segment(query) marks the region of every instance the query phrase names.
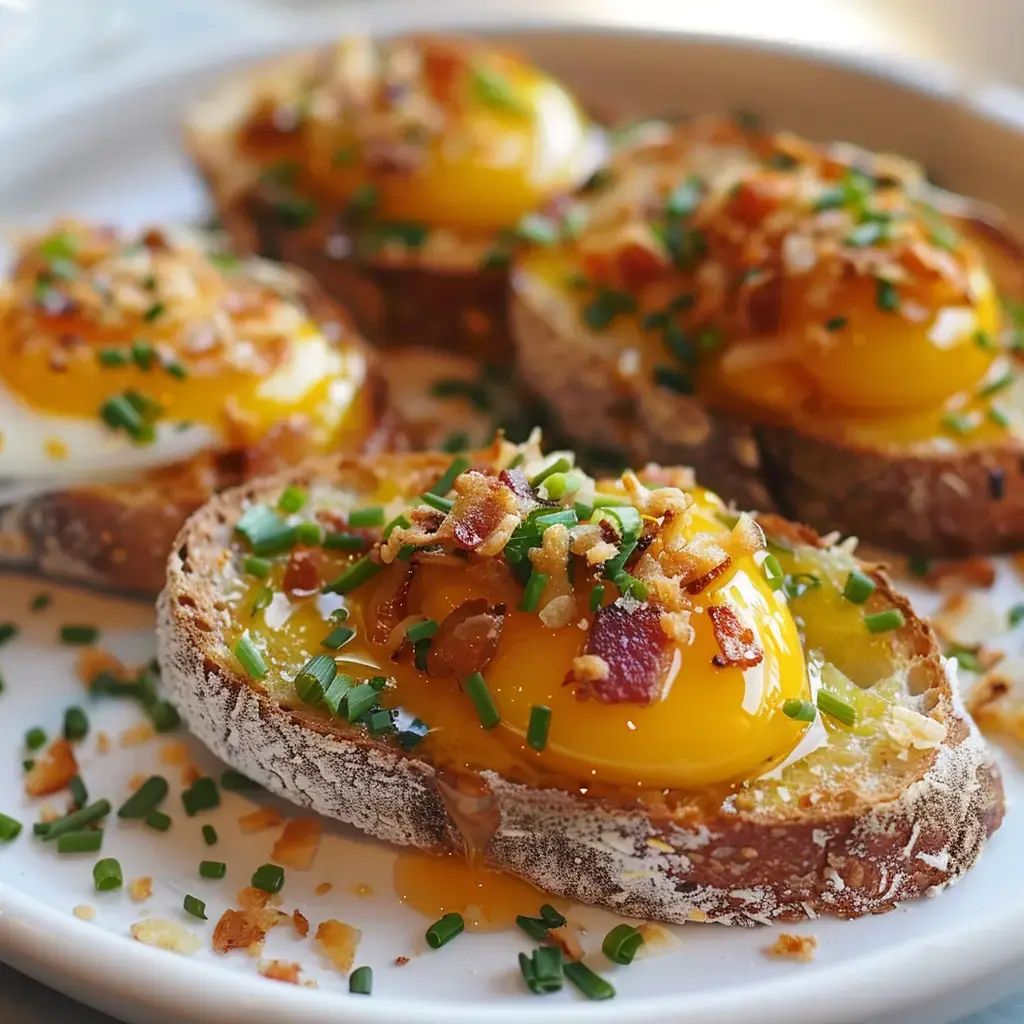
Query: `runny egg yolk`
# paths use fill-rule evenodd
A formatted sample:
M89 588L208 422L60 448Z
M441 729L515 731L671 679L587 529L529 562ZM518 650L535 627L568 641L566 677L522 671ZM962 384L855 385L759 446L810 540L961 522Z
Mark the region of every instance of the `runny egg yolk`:
M410 166L397 170L378 159L368 159L369 144L344 117L318 118L316 103L305 131L310 175L317 189L346 199L372 188L374 219L441 226L487 229L511 227L525 215L543 206L553 196L568 192L590 172L595 134L583 111L562 85L533 66L507 55L485 50L469 54L452 72L454 96L446 98L443 129L421 142L413 142L418 154Z

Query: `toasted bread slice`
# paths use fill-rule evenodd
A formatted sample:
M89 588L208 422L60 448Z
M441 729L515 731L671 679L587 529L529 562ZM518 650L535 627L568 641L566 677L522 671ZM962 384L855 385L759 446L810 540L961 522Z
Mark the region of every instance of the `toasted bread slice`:
M241 248L303 267L351 311L364 335L380 346L438 348L500 364L510 363L513 351L507 330L508 260L512 229L519 217L572 188L592 171L601 147L588 136L585 115L558 85L516 57L470 39L424 36L386 40L348 39L318 51L289 55L224 80L185 115L184 145L209 188L220 220ZM503 107L478 83L485 74L508 90ZM558 116L557 130L537 134L522 112L539 102L532 114L539 126ZM515 160L533 161L519 176ZM338 152L328 158L322 149L330 142Z
M250 433L243 417L234 426L179 454L165 455L163 445L174 440L174 427L154 442L136 446L138 470L123 470L116 451L83 472L71 457L53 463L46 475L21 478L0 459L0 474L7 477L0 495L0 565L133 594L155 596L164 584L166 553L186 517L219 490L297 463L310 453L324 450L325 443L301 408L293 408L262 432ZM344 384L332 405L330 443L346 451L377 451L403 440L387 399L387 387L376 357L357 334L348 315L306 273L254 258L243 261L223 253L218 238L179 228L149 229L136 252L170 255L178 245L207 247L218 262L203 267L206 274L239 275L296 311L303 323L282 340L285 355L315 328L344 366L336 379ZM187 303L179 310L168 297L166 317L174 319L173 333L155 340L153 360L174 352L186 361L227 342L215 337L209 310L189 314L187 287L194 285L182 264ZM105 258L103 248L117 238L109 229L64 223L42 239L73 237L83 260ZM154 328L146 321L135 327L128 318L120 336L108 326L107 351L128 353L128 343ZM6 329L13 332L19 313L19 271L0 299L0 318L13 317ZM102 400L125 384L83 377L82 390L101 388L89 409L89 423L103 424L95 410ZM170 393L156 366L149 366L129 386L151 395ZM229 397L216 388L206 394L212 407L203 411L212 419L223 412L223 424L233 424ZM30 451L35 474L46 458L26 448L36 433L21 438L20 454ZM97 330L84 314L81 322L65 323L59 330ZM181 368L180 389L205 385ZM86 375L99 354L88 346L81 360ZM36 243L30 242L22 255L22 266L31 269ZM85 288L89 277L83 269L72 283ZM250 318L241 331L258 331L259 324ZM134 372L118 365L105 374ZM87 305L87 300L72 296L71 301ZM44 422L62 422L58 415Z
M450 517L427 508L409 513L411 526L394 525L357 564L363 567L397 557L379 577L385 597L358 604L359 589L335 580L324 592L344 591L356 647L381 624L392 656L380 700L396 709L391 719L361 712L351 725L344 711L353 680L340 675L300 697L291 680L334 618L320 619L319 584L346 563L319 552L291 553L262 620L249 606L253 586L241 567L247 548L234 530L245 510L275 502L285 485L307 491L306 513L343 530L350 511L389 497L387 514L439 482L449 459L433 454L314 460L295 471L221 494L190 519L176 541L159 607L159 655L164 682L194 731L216 754L278 794L393 843L439 853L471 854L553 893L642 918L748 924L828 913L851 917L889 910L899 901L939 891L964 875L1003 816L1000 774L957 696L933 634L877 566L859 565L847 546L833 547L809 530L769 515L760 520L808 639L799 678L775 677L786 693L801 693L805 662L847 709L849 727L822 712L804 734L778 706L761 724L789 738L745 775L683 788L616 781L608 762L573 762L565 751L612 719L635 719L643 744L658 741L644 717L695 697L698 718L705 699L738 681L737 699L757 676L728 675L775 649L763 631L739 650L719 636L712 689L691 691L705 680L710 591L724 561L705 574L707 551L691 540L683 576L659 576L670 521L685 524L689 499L666 481L693 488L682 471L649 469L650 491L630 476L599 491L631 495L649 514L637 555L597 599L600 611L551 616L560 598L534 592L535 614L491 606L486 615L508 618L509 644L542 647L558 635L589 652L598 616L638 623L661 599L688 607L697 632L687 637L686 617L659 620L683 645L682 673L647 708L631 704L645 680L643 635L623 647L641 668L623 675L614 653L553 666L541 659L507 675L500 640L481 658L492 632L471 630L478 646L463 649L462 685L481 696L465 672L478 666L496 695L500 727L487 732L445 667L458 661L445 620L429 642L424 664L442 660L442 672L419 692L404 630L424 620L406 601L419 584L391 590L386 573L478 572L506 587L512 549L490 532L475 555L460 554L439 519L481 523L459 502L478 487L512 486L526 504L510 514L522 524L526 506L547 494L518 477L489 475L522 454L527 475L545 465L537 450L499 443L470 457L478 472L460 476ZM514 693L534 693L529 671L553 673L551 732L545 742L528 744ZM668 760L693 742L709 760L747 749L728 731L731 718L709 719ZM724 544L745 539L736 566L754 588L767 555L743 555L764 542L751 520L740 516ZM854 568L867 575L865 606L843 598L844 581ZM557 541L535 549L531 561L558 579ZM245 642L257 650L256 680L237 658L239 629L248 622ZM341 672L372 673L362 647L347 666L343 649L335 653ZM892 619L890 632L868 633L863 612ZM410 714L420 714L434 726L419 746ZM697 489L691 491L702 509L726 510ZM596 570L577 557L575 587ZM654 782L672 766L654 763L643 769ZM780 630L795 628L779 596ZM311 579L297 569L310 562L319 567ZM539 511L571 508L564 497ZM608 603L620 584L631 596ZM430 547L440 529L450 538ZM424 582L417 600L430 601ZM671 729L692 727L683 717Z
M521 373L573 441L618 446L634 464L649 458L693 465L707 483L741 506L775 510L822 531L835 529L905 553L952 556L1016 549L1024 543L1024 382L1017 367L1014 334L996 295L1021 295L1022 252L992 211L928 186L910 164L848 147L817 147L792 136L750 134L719 118L668 131L617 153L601 187L579 195L577 219L588 223L573 245L535 249L514 267L512 322Z

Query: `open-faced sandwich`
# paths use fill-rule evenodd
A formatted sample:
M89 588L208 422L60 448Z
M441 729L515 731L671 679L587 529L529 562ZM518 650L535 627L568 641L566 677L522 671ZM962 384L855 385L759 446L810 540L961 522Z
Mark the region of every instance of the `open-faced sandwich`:
M578 442L622 449L632 461L686 462L723 496L746 507L771 508L820 530L834 529L910 553L957 556L1024 545L1024 390L1017 364L1021 343L1000 302L1000 292L1020 295L1023 258L1008 235L979 206L933 187L913 164L843 144L815 145L794 136L747 130L730 120L713 118L649 130L617 154L570 206L574 238L535 246L514 267L513 330L523 379L551 407L562 431Z
M255 258L240 260L221 251L213 238L182 229L152 228L136 234L67 221L23 242L0 296L0 562L128 591L155 595L163 584L166 553L186 517L219 489L295 463L306 455L331 451L357 452L386 439L389 430L383 383L348 318L303 274Z
M159 656L165 681L196 734L221 757L277 793L395 843L470 855L551 892L639 917L748 923L827 912L850 917L889 909L900 900L939 891L966 872L1003 816L1000 776L951 685L934 636L878 569L782 518L732 514L686 470L654 467L600 482L585 476L567 455L543 457L535 443L516 446L500 441L456 460L436 454L314 459L297 470L221 494L191 518L177 539L159 610Z
M567 89L517 55L484 42L458 38L419 36L380 40L350 37L319 52L289 56L225 82L190 111L185 125L187 147L210 188L222 222L241 247L302 266L349 307L366 336L375 343L452 349L502 363L512 358L507 332L508 265L511 248L524 238L546 236L553 222L532 212L558 202L588 176L601 156L601 137Z

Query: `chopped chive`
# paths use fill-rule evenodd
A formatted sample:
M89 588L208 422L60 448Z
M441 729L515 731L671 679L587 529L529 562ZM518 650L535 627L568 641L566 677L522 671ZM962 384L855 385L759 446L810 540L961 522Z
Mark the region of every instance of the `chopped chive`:
M348 515L348 524L353 527L372 527L384 525L384 512L383 508L379 506L375 506L351 511Z
M556 928L564 926L568 920L554 907L550 903L541 904L540 911L540 916L549 928Z
M446 378L435 381L431 386L430 391L433 396L440 399L461 398L470 403L478 412L486 412L491 411L492 401L485 386L481 382L457 378ZM446 493L450 488L456 472L448 483L446 491L439 492L436 485L432 489L437 493ZM469 468L468 459L465 468Z
M209 824L205 824L202 826L201 833L206 845L209 846L215 845L218 841L218 835L214 827Z
M555 500L560 500L567 494L571 494L578 490L581 485L581 480L574 474L554 473L545 482L545 486L548 496Z
M366 715L365 723L372 736L380 736L392 731L394 724L391 711L384 709L378 709L370 712Z
M428 492L420 495L420 501L433 508L444 513L450 512L453 506L454 502L450 499Z
M255 555L251 555L246 557L243 563L243 567L245 572L258 578L266 578L269 574L273 565L270 560Z
M0 842L11 842L21 833L23 826L21 822L5 814L0 813Z
M477 672L467 678L464 684L465 691L472 701L477 712L480 722L484 729L490 729L497 725L501 719L485 680L481 673Z
M918 553L912 553L908 559L908 568L912 575L919 577L927 576L931 572L932 564L928 558Z
M535 518L536 524L545 529L550 526L557 525L575 526L578 522L578 518L574 509L570 508L567 508L556 511L546 513Z
M163 370L170 376L178 380L185 380L188 376L188 370L182 363L176 362L163 363Z
M278 500L278 508L282 511L289 514L296 513L302 509L306 503L307 499L307 494L304 489L295 485L288 485L283 491Z
M332 531L323 536L322 545L327 550L363 550L369 545L365 536L343 532Z
M152 367L155 361L156 355L155 350L151 343L141 339L133 341L130 349L131 359L139 369L148 372Z
M977 393L979 398L984 398L989 397L1011 386L1015 377L1012 372L1008 371L996 378L979 389Z
M54 821L47 823L44 838L50 840L83 828L109 815L112 807L107 799L102 799Z
M270 586L264 585L257 590L254 596L251 611L254 615L268 607L272 603L274 592Z
M80 775L76 775L69 781L68 788L70 793L75 807L79 809L88 805L88 792L84 782Z
M434 620L429 619L415 624L409 627L407 631L407 638L413 643L432 637L438 632L439 624Z
M979 674L982 670L981 664L975 651L958 645L954 645L945 651L946 656L955 659L960 667L967 671Z
M108 368L124 367L129 361L129 355L124 350L113 348L104 348L97 351L97 359L101 366Z
M546 746L552 713L552 708L535 704L531 709L527 733L527 744L536 751L543 751Z
M531 109L517 93L514 85L504 74L493 68L478 64L472 67L472 90L477 100L486 105L503 112L519 116L527 116Z
M62 643L70 645L89 645L95 643L99 635L99 631L95 626L74 624L62 626L60 630L60 639Z
M367 995L368 996L372 994L373 977L371 966L360 966L354 970L350 976L349 983L349 990L351 994Z
M524 915L517 915L516 920L517 926L536 942L542 942L547 938L547 934L550 926L543 919L535 918Z
M334 716L339 716L344 713L341 706L348 693L353 687L353 680L351 676L339 673L334 679L324 696L324 703Z
M592 587L589 602L589 609L592 614L596 613L602 605L604 598L606 589L604 584L597 584Z
M548 575L533 569L525 587L522 599L519 605L519 610L530 613L535 612L545 587L550 579Z
M800 721L812 722L816 717L816 710L815 705L807 701L796 699L787 699L782 706L783 714L792 719Z
M64 833L59 836L57 842L58 854L85 853L97 852L102 847L103 832L99 830L85 830Z
M267 863L260 866L252 875L251 883L253 887L272 894L280 891L284 882L284 870L279 866Z
M762 564L762 571L770 589L774 591L779 589L784 585L785 579L785 574L776 556L769 553L766 556Z
M540 995L558 991L563 987L563 954L559 947L542 947L533 951L532 955L528 957L525 953L519 953L518 959L524 980L532 993Z
M123 876L120 863L115 858L103 858L95 864L93 870L94 883L96 891L109 891L122 888L123 882Z
M572 465L569 459L563 456L553 461L532 477L529 480L531 487L537 488L550 477L557 473L564 473L568 472L572 469Z
M903 627L905 623L903 612L899 609L893 608L864 617L864 622L869 632L875 634L887 632Z
M858 569L854 569L849 574L843 589L843 595L846 600L855 604L864 604L876 588L875 580Z
M941 419L942 426L951 432L960 436L966 436L973 432L976 426L972 417L968 414L954 411L945 413Z
M247 540L254 554L261 556L274 554L291 548L295 541L295 528L287 524L277 512L264 505L253 505L246 509L235 525L235 531Z
M602 950L606 957L613 962L622 965L627 965L631 964L637 952L644 942L643 936L636 927L625 924L620 924L611 929L604 939L602 945Z
M226 862L221 862L204 860L199 863L199 873L201 877L209 879L224 879L226 872Z
M321 641L321 646L331 650L338 650L351 641L356 634L356 630L344 625L340 625L333 630L328 636Z
M553 218L540 213L527 213L517 223L515 229L516 235L522 240L542 246L552 245L558 241L560 232L558 222Z
M333 656L322 654L313 657L300 669L294 681L294 685L300 699L305 703L314 707L320 706L337 672Z
M320 546L324 535L323 529L319 523L311 521L298 523L295 527L295 538L297 543L309 547Z
M694 390L694 381L691 373L671 366L659 365L653 369L653 378L656 384L679 394L692 394Z
M180 716L176 708L166 700L158 700L147 707L146 711L153 725L156 732L161 733L172 731L180 725Z
M192 916L202 920L207 920L206 909L205 902L189 894L185 894L183 901L183 910Z
M825 321L824 325L826 330L833 333L842 329L848 322L848 318L844 316L837 316Z
M157 808L166 796L169 789L166 779L158 775L152 775L125 802L117 811L117 817L125 819L134 819L143 818L151 811Z
M851 704L827 690L819 689L816 700L818 709L822 712L848 726L854 725L857 718L856 710Z
M503 269L508 267L511 261L511 255L499 249L493 249L486 252L482 258L479 265L481 270L490 270Z
M182 803L188 816L192 817L201 811L217 807L220 803L220 797L215 780L209 777L201 777L193 782L191 786L181 794Z
M233 769L227 769L222 773L220 784L223 789L236 792L246 791L261 788L259 784L244 774Z
M166 308L164 303L159 301L154 303L147 309L143 315L143 319L148 323L152 323L162 316Z
M899 311L901 305L899 294L894 284L883 279L876 279L876 305L881 311L892 313Z
M42 611L49 607L52 601L52 596L47 592L41 592L34 596L30 604L31 611Z
M268 671L266 663L261 653L255 645L248 630L245 630L235 644L234 651L236 657L246 672L251 678L259 680L264 679Z
M608 981L597 974L582 962L567 962L563 968L564 976L590 1000L605 1000L615 996L615 989Z
M40 749L47 741L47 734L41 727L33 727L26 731L24 738L24 744L27 749L34 751Z
M159 811L152 811L145 817L144 822L145 825L157 831L166 832L170 827L172 822L170 817L166 813Z
M350 722L355 722L372 708L377 698L378 691L367 681L348 689L345 695L346 718Z
M586 522L590 520L594 512L594 506L590 504L580 501L573 502L573 509L576 513L578 522Z
M0 622L0 646L2 646L16 637L19 632L19 628L14 622Z
M339 577L332 582L324 586L323 593L345 594L357 588L383 571L384 566L371 560L369 556L363 556L346 569Z
M987 411L986 415L989 420L1004 430L1009 428L1011 422L1009 416L1001 409L995 406L991 406Z
M419 718L415 718L412 722L403 729L399 730L397 736L399 744L406 752L410 752L417 747L422 740L429 732L429 726Z
M431 949L439 949L465 930L464 920L461 914L452 912L444 915L430 926L425 933L426 940Z

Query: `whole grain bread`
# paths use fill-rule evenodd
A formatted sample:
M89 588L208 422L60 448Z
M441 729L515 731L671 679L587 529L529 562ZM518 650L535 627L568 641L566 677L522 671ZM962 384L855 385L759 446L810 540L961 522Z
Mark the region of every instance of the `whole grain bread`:
M216 497L188 521L176 540L158 606L159 657L165 685L194 731L217 755L281 796L388 841L437 853L465 853L470 845L486 863L513 873L550 892L640 918L740 924L808 918L822 912L849 917L889 910L899 901L937 892L962 878L1002 819L1003 801L999 771L959 699L931 628L917 617L878 567L865 565L881 601L901 610L906 623L892 635L902 689L900 699L943 738L929 744L878 736L889 755L829 780L828 746L749 783L715 793L665 792L646 794L568 784L526 785L481 767L467 776L456 775L353 726L278 702L241 671L224 638L232 616L226 596L239 571L228 556L234 524L248 503L272 500L288 482L309 489L314 505L358 503L360 489L384 477L398 482L443 473L448 458L427 453L366 459L317 459L286 475L249 484ZM760 520L770 540L850 565L856 564L845 549L833 549L809 530L768 515Z

